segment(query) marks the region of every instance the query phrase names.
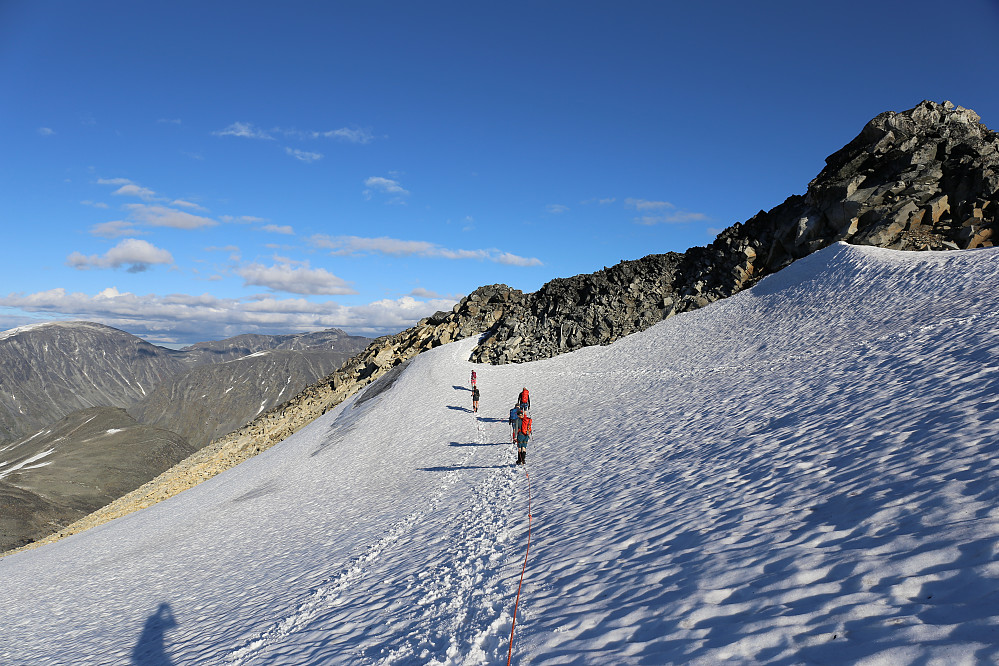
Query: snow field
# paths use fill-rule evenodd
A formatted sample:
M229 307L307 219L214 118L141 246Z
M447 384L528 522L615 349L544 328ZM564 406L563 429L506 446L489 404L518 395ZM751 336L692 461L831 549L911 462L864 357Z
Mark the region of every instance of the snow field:
M161 504L50 546L0 560L0 662L16 664L116 664L140 657L175 664L505 664L513 606L527 538L527 484L510 442L506 416L522 385L531 389L535 435L527 450L533 502L532 538L512 653L516 664L974 664L999 662L999 348L994 344L999 316L999 251L908 254L838 245L798 262L753 289L602 348L590 348L541 362L513 366L477 366L466 362L475 340L465 340L424 353L279 445L228 472ZM467 382L472 366L479 372L480 413L473 416ZM158 620L163 603L172 611L173 624Z

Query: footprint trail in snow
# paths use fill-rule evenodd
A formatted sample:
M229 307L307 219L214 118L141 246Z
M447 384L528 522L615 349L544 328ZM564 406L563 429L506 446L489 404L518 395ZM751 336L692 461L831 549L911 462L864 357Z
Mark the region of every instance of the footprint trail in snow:
M480 413L470 415L475 442L460 446L461 454L448 466L432 468L428 473L439 474L434 493L401 520L390 526L382 537L346 563L313 590L294 611L226 656L225 664L279 663L301 656L304 644L311 645L314 654L346 663L371 663L386 666L414 663L454 666L495 663L507 651L511 621L511 582L518 556L521 527L515 498L522 475L510 465L512 456L505 439L507 423L485 417ZM445 515L441 510L458 492L467 497L458 515ZM415 531L437 536L418 545L410 538ZM360 589L368 602L362 607L352 602ZM341 655L336 643L352 646ZM394 571L420 571L394 577ZM411 563L418 559L422 561L415 569Z

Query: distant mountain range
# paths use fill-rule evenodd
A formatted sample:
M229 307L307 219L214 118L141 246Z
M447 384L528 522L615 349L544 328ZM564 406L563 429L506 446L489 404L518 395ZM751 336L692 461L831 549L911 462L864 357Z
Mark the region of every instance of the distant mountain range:
M310 384L326 376L367 345L371 339L348 335L339 329L283 336L244 335L221 341L201 343L178 351L156 346L118 329L90 322L53 322L0 332L0 492L0 551L16 546L59 528L141 485L216 438L238 428L265 410L289 399Z

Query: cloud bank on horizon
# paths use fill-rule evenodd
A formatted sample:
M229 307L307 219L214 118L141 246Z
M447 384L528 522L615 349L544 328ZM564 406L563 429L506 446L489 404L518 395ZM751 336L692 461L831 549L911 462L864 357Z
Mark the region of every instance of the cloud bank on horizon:
M851 0L837 8L790 5L763 18L744 5L583 7L565 2L508 5L502 13L480 6L417 7L392 0L386 9L317 5L295 12L254 2L255 10L234 12L230 4L121 7L106 0L51 10L19 0L0 6L0 76L0 122L7 242L1 247L0 330L50 319L91 319L163 343L180 345L242 333L291 333L330 327L371 335L397 332L485 284L502 283L530 292L552 278L588 273L621 260L708 244L718 231L803 191L826 157L849 141L878 112L909 109L923 99L952 99L997 124L999 93L981 85L995 56L991 35L999 25L999 8L985 0L966 0L965 12L941 13L937 4L918 0L901 13ZM943 30L961 30L962 51L911 50L908 38L931 18ZM873 61L893 60L904 49L910 64L887 80L858 76ZM869 46L862 53L839 49L844 33ZM968 26L960 15L980 17Z

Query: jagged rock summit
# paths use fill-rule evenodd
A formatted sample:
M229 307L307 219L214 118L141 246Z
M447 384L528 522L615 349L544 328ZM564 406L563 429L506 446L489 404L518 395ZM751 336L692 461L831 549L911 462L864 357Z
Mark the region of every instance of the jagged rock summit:
M550 281L535 293L524 295L512 291L484 342L473 352L473 360L490 363L522 362L541 359L594 344L606 344L678 313L686 312L731 295L815 251L839 241L904 250L936 250L973 248L992 245L996 227L999 181L999 137L981 123L978 114L962 107L925 101L909 111L884 113L871 120L853 141L826 159L826 167L809 185L805 194L792 196L778 206L723 231L711 245L624 262L595 273ZM478 291L467 300L482 301Z
M996 192L999 187L999 144L996 133L983 126L977 113L945 101L942 105L927 101L904 113L885 112L872 120L852 142L826 159L827 167L810 183L805 199L807 221L803 227L806 243L822 242L823 231L836 233L855 243L911 250L972 248L991 243L996 216Z

